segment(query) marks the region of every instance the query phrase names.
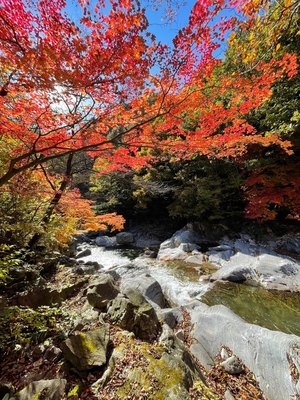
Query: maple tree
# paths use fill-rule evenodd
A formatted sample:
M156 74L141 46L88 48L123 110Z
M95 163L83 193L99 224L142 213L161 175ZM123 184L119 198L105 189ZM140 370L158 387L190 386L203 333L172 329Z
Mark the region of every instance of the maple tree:
M296 54L285 53L259 62L248 74L231 73L217 74L223 62L215 57L215 51L234 29L259 32L260 21L267 21L269 1L240 0L228 1L198 0L193 7L188 25L177 34L171 47L158 43L149 31L145 11L136 0L127 0L90 3L78 0L78 21L67 14L66 1L3 0L0 7L0 108L0 141L9 150L9 157L2 158L0 184L5 185L20 174L38 169L50 161L84 151L97 159L96 167L102 171L138 169L149 164L166 153L177 159L188 159L199 153L209 157L242 158L254 143L267 147L275 144L291 154L290 142L273 133L261 134L245 118L246 114L262 105L272 95L272 85L283 77L293 77L297 70ZM53 211L63 199L62 195L70 182L63 175L60 181L62 186L53 197L43 219L46 224ZM222 12L229 7L235 9L241 18L222 16ZM284 3L286 17L294 13L295 3ZM272 46L277 48L276 38L272 38ZM192 122L190 127L186 122L188 118ZM287 26L281 23L281 31ZM250 62L244 57L242 62Z

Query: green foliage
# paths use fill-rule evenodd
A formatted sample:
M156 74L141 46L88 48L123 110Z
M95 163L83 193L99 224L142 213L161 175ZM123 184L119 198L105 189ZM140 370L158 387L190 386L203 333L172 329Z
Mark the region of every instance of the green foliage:
M23 307L13 306L11 307L5 307L0 314L0 337L1 335L0 352L1 352L10 347L14 348L16 344L39 343L43 341L48 337L59 331L57 324L58 320L61 315L61 311L56 308L52 308L44 306L35 310Z
M100 214L105 213L116 212L122 215L126 214L126 210L133 208L135 202L132 194L134 190L133 178L133 174L131 173L114 172L109 174L99 175L94 175L91 180L91 188L90 190L93 194L94 199L96 200L95 211Z
M203 219L212 221L225 219L233 217L240 217L243 211L243 205L241 187L242 179L239 171L235 165L227 161L215 160L209 160L203 157L197 159L185 164L174 176L175 181L178 187L174 194L174 199L168 208L171 216L175 217L179 216L189 219Z
M106 207L116 207L117 211L122 206L122 215L137 213L143 210L150 214L167 213L173 218L220 220L235 216L240 216L243 211L243 205L241 187L242 180L240 172L234 164L228 161L216 160L211 160L205 157L198 157L193 160L182 162L172 162L166 160L136 174L122 174L114 173L98 177L95 181L93 190L99 192L97 208L102 210Z
M4 244L0 244L0 287L5 284L9 282L11 278L9 272L11 268L19 266L21 262L20 255L21 257L21 251L17 250L16 250L15 246L11 245Z

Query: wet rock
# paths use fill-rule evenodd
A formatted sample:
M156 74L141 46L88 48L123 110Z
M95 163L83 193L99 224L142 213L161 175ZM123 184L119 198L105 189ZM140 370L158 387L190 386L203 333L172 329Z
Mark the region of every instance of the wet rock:
M85 257L91 255L91 249L87 249L89 248L86 249L82 251L77 254L76 258L80 258Z
M230 282L242 283L248 281L254 281L258 280L255 271L250 267L236 266L234 266L229 268L223 269L221 269L213 274L212 275L210 280L212 281L217 280L226 280Z
M241 362L235 355L232 356L228 358L220 364L224 369L227 372L234 375L239 374L244 370L243 366Z
M134 237L132 233L128 232L121 232L116 235L116 241L118 245L129 245L133 243L134 241Z
M50 380L43 380L32 382L19 392L17 394L17 400L24 400L44 398L48 400L62 400L65 396L65 390L67 381L63 379L54 379Z
M200 265L204 262L204 258L205 259L203 254L199 253L200 254L195 254L187 257L185 260L185 262L196 264L200 264Z
M116 246L117 242L116 241L116 237L102 236L98 236L95 240L96 245L102 247L112 247Z
M61 348L63 352L64 358L72 364L78 371L88 370L95 367L100 367L106 363L107 348L109 340L109 333L107 325L102 325L102 326L91 331L76 333L68 338L68 339L61 344Z
M181 260L185 260L188 256L187 252L179 248L167 248L163 249L160 249L157 256L157 259L163 261Z
M104 267L97 262L95 262L90 261L85 263L84 263L80 266L76 268L76 273L81 274L94 274L98 272L100 270Z
M113 277L109 274L100 274L97 278L89 287L87 291L87 299L90 305L101 310L105 309L108 303L118 295L119 291L115 284Z

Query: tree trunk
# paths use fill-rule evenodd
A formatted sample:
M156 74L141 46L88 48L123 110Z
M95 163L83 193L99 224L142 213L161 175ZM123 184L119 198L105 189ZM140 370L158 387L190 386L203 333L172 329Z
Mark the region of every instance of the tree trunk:
M72 152L68 157L66 166L66 170L65 175L62 181L59 189L54 196L51 201L49 205L41 222L41 226L45 229L50 220L53 213L69 184L72 173L72 162L74 155ZM42 235L41 233L35 233L29 242L28 247L32 249L33 248L34 248L40 239Z

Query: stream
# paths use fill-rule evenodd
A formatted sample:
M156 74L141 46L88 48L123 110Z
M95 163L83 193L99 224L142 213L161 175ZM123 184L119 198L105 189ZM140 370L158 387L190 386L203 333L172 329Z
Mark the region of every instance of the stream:
M225 282L210 283L206 281L201 281L201 276L209 273L213 266L207 263L200 265L191 264L180 260L165 262L143 256L143 250L126 248L112 249L85 244L84 248L91 249L91 255L82 258L83 262L96 261L104 267L100 271L116 271L124 279L139 275L149 274L159 282L165 295L174 306L184 305L196 298L209 305L223 304L229 308L246 321L272 330L290 333L300 336L300 293L272 291L257 287L240 284Z

